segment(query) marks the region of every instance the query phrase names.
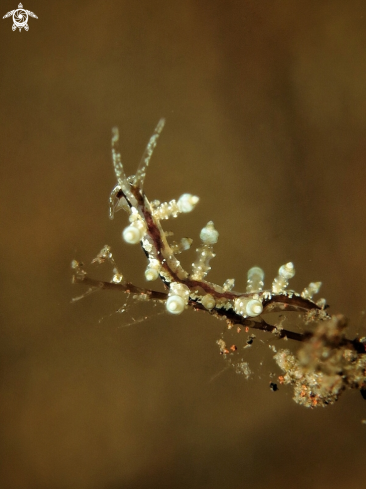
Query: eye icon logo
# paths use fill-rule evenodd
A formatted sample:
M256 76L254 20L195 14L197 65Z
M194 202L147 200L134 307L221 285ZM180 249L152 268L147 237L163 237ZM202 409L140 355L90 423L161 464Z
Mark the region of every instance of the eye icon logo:
M27 32L29 30L28 21L28 16L34 17L34 18L38 19L38 17L32 12L28 10L23 9L23 6L20 2L17 9L9 12L3 16L3 19L7 18L11 16L13 17L13 21L12 30L14 31L18 28L20 32L23 27Z

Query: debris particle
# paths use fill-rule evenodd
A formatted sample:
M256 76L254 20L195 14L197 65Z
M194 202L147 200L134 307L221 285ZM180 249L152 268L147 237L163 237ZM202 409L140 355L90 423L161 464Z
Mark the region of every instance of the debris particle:
M237 374L242 374L248 379L252 373L247 362L241 362L237 364L235 370Z
M220 354L224 354L226 349L226 344L224 340L222 339L218 339L216 343L218 344L220 350Z

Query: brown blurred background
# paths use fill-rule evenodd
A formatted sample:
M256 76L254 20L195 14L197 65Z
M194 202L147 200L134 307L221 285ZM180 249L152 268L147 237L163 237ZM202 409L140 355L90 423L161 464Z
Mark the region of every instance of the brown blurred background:
M351 331L366 334L365 234L366 84L366 5L364 0L166 1L106 1L50 2L31 0L23 5L39 17L29 19L29 31L11 32L12 18L1 20L0 37L1 278L0 483L1 488L101 488L105 489L184 488L365 488L366 403L358 392L347 392L335 406L307 411L293 403L291 389L269 390L270 372L277 372L268 345L284 346L263 335L244 356L254 374L249 381L227 369L215 343L224 329L224 323L189 310L178 318L162 314L163 307L133 306L124 314L114 314L126 298L111 292L98 293L72 305L69 300L85 291L85 287L71 285L70 261L75 258L89 263L104 244L110 244L125 277L142 286L145 258L138 247L129 247L120 240L127 216L120 212L112 222L108 218L107 200L114 182L110 154L111 126L120 126L122 156L129 174L134 172L148 139L160 117L168 119L145 183L149 199L169 200L189 191L202 198L194 213L167 225L179 236L192 236L197 244L199 230L212 218L221 235L209 279L220 283L235 276L237 289L245 289L246 272L253 264L263 266L270 284L279 266L292 259L298 272L291 285L299 291L312 280L323 280L322 293L335 311L350 317ZM2 15L16 8L17 0L2 1ZM109 277L108 268L89 268L91 276ZM195 252L181 259L189 266Z

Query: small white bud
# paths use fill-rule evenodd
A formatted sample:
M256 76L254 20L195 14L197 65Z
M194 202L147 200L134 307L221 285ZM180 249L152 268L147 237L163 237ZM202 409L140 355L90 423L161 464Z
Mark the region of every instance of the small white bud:
M130 244L137 244L142 239L143 235L143 234L142 230L132 224L124 229L122 234L125 241Z
M114 267L113 272L114 274L112 280L113 283L118 284L122 282L123 280L123 275L115 268Z
M263 310L263 306L261 302L259 300L253 299L251 300L249 300L246 305L246 311L247 315L251 317L255 317L261 314Z
M161 268L160 263L157 259L151 258L150 257L149 263L145 272L145 277L147 281L152 281L156 280L159 276L160 268Z
M319 299L316 303L318 307L319 306L322 309L324 309L326 305L326 299L324 298Z
M148 268L145 272L145 277L147 281L152 281L156 280L159 276L159 274L157 270Z
M294 263L290 262L286 264L281 266L278 272L280 274L279 275L288 280L294 277L295 273L295 269L293 264Z
M192 211L198 202L199 201L199 197L186 193L181 196L178 200L177 204L180 211L184 213L187 213Z
M178 314L182 313L188 303L189 297L189 288L185 285L178 282L171 282L167 301L166 302L166 307L167 311L173 314Z
M214 308L216 304L214 297L210 294L206 294L201 300L202 305L208 310L210 310Z
M138 215L136 210L132 208L132 213L129 218L131 224L123 230L122 234L123 238L127 243L131 244L135 244L139 242L143 237L145 233L146 227L144 223Z
M255 299L241 296L234 300L234 309L236 313L244 317L253 317L257 316L261 314L263 310L263 306L260 300L256 298Z
M206 244L211 245L217 243L219 234L217 230L214 228L214 224L213 221L209 221L205 227L201 230L200 237L203 243Z
M171 295L173 296L169 296L166 302L166 307L167 311L173 314L181 314L184 310L186 304L185 303L184 299L180 296L176 295Z

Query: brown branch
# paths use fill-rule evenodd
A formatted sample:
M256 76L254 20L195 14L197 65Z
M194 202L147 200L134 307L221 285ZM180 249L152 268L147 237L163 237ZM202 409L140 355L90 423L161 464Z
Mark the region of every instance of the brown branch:
M225 318L233 325L243 326L273 334L280 339L288 339L299 342L303 342L310 339L313 335L311 332L300 333L278 327L267 323L261 316L255 319L257 320L245 318L237 314L232 310L227 311L217 308L209 311L201 304L195 301L191 300L187 304L195 310L199 310L210 314L218 318ZM115 283L89 278L87 274L80 273L73 275L72 282L75 284L84 284L96 290L111 290L141 296L147 296L147 300L153 300L165 302L168 296L167 293L161 292L139 287L129 282L119 283ZM349 348L354 349L359 353L365 353L365 345L357 339L352 340L345 338L340 342L340 346L345 346Z

